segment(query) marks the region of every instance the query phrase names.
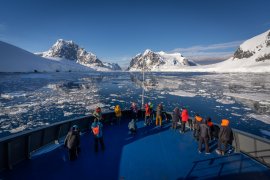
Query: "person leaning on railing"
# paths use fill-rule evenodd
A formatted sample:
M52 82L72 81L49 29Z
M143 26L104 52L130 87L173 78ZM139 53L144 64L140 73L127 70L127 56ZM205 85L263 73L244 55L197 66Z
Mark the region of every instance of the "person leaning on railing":
M77 157L80 150L80 139L79 130L77 125L74 125L68 133L66 137L64 142L64 146L68 148L69 156L69 160L75 160Z
M201 123L203 119L199 114L196 114L193 121L194 130L193 133L194 138L198 141L199 139L199 132L200 134L199 130L199 126Z
M132 102L130 109L131 111L131 119L133 119L137 121L138 121L138 110L137 106L135 102Z
M160 125L158 126L162 127L162 114L163 108L161 104L159 104L156 111L156 126Z
M116 105L114 110L116 118L117 125L118 123L119 125L121 120L122 114L121 109L119 105Z
M176 130L177 128L177 124L180 120L180 111L178 107L175 107L175 108L172 113L172 129Z
M228 143L231 139L231 135L232 131L229 125L229 120L225 119L222 119L221 126L219 131L218 140L218 149L216 150L217 154L225 155L225 151L226 153Z
M209 139L211 139L210 129L208 125L207 124L207 120L204 120L199 126L200 135L199 136L199 145L198 149L199 153L201 153L202 145L203 143L205 146L205 154L210 154L208 142L209 142Z
M184 133L185 133L185 130L186 124L189 118L188 112L186 108L184 107L182 110L181 117L182 121L181 126L181 131L179 132Z
M97 107L95 111L93 112L93 116L99 121L101 121L103 119L101 109L100 107Z

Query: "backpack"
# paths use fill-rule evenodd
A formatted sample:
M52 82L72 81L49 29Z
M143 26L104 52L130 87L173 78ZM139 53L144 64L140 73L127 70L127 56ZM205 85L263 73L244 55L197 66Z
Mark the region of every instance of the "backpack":
M92 130L94 134L94 135L98 135L99 133L99 126L95 126L97 127L93 127Z

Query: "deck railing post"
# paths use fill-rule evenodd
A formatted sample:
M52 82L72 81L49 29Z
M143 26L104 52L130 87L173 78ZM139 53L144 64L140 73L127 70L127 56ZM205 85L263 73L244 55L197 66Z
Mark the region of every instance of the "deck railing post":
M235 150L236 152L240 152L240 145L238 135L238 133L234 132L233 131L233 135L235 143Z
M12 162L11 147L11 142L8 142L7 145L7 152L8 156L7 157L8 169L10 169L10 171L13 167L12 166Z
M31 146L31 135L30 133L27 137L27 146L26 147L27 159L31 159L31 151L30 153L31 149L30 150Z
M58 144L59 143L59 139L62 137L60 137L61 135L62 125L60 125L58 126L57 139L55 140Z

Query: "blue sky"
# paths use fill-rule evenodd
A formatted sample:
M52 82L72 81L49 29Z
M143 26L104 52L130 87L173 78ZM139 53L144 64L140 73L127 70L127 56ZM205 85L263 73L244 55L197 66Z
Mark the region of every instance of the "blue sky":
M88 51L95 53L102 60L113 62L118 62L123 65L127 65L132 57L148 48L154 51L179 52L188 57L204 63L207 59L212 60L223 59L232 54L242 41L269 30L270 28L270 0L264 0L165 0L161 1L141 0L127 0L123 1L117 0L98 0L92 1L72 0L0 0L0 40L10 43L32 52L38 52L48 50L57 39L73 40Z

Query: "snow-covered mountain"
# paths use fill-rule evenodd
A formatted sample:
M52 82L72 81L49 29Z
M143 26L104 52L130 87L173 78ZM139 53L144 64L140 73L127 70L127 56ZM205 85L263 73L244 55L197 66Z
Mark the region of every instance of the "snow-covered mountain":
M75 62L85 66L90 67L96 70L102 70L100 71L107 70L121 70L120 66L118 64L112 63L107 63L103 62L99 59L98 59L96 55L90 52L88 52L83 48L79 47L79 45L78 45L72 41L66 41L62 39L60 39L56 41L56 43L47 51L35 54L48 58L60 58L68 60L75 61Z
M74 62L65 60L49 60L45 58L40 57L27 51L20 48L4 42L0 41L0 72L42 72L75 71L90 71L94 70L86 67Z
M171 53L171 54L163 52L164 51L158 52L154 52L148 49L142 54L138 54L133 58L132 59L128 68L129 71L137 71L143 69L150 71L172 71L180 69L186 66L196 66L197 64L193 62L188 60L179 53Z
M211 70L211 69L218 72L270 72L270 30L267 31L250 39L243 42L240 46L235 52L233 56L227 60L223 61L223 62L207 66L205 66L205 70Z

